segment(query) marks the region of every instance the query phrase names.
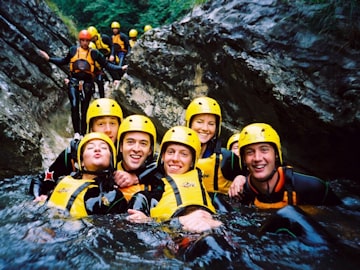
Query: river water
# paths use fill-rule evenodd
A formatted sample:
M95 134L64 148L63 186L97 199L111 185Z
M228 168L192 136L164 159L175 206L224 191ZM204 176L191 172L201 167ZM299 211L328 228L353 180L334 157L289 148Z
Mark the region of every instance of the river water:
M163 269L319 269L360 269L360 200L359 196L360 186L345 180L331 180L331 186L344 202L344 206L332 207L303 207L304 211L326 229L336 241L328 245L312 245L286 235L269 233L259 234L259 229L273 213L273 211L258 210L248 207L239 207L233 214L222 214L218 217L224 222L230 241L237 248L232 261L207 266L206 256L194 262L186 262L169 254L168 248L172 234L169 229L158 224L131 224L126 221L125 214L100 216L92 216L78 220L70 218L58 211L32 202L32 197L26 193L32 176L28 175L0 180L0 269Z

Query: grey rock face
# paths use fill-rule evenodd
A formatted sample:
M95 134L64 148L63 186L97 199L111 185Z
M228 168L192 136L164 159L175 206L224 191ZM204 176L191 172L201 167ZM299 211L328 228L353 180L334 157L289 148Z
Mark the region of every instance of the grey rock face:
M358 141L360 109L359 10L346 4L341 6L329 5L298 6L280 1L263 0L255 1L228 1L214 0L199 8L178 22L160 29L153 29L142 36L128 57L129 70L112 96L120 102L126 114L145 113L154 120L158 128L160 139L166 129L177 124L184 124L184 109L195 96L207 95L218 100L223 112L222 138L224 145L231 133L252 122L267 122L277 129L281 136L285 160L296 168L326 178L358 178L355 169L357 165L356 153L360 151ZM2 155L0 159L1 176L33 172L41 169L44 158L41 149L44 138L49 135L42 124L67 98L63 82L67 67L60 68L47 64L36 56L36 49L40 48L56 55L64 55L68 46L73 43L61 21L52 14L43 1L17 1L2 3L0 20L2 31L1 40L5 47L0 53L1 110L0 115Z

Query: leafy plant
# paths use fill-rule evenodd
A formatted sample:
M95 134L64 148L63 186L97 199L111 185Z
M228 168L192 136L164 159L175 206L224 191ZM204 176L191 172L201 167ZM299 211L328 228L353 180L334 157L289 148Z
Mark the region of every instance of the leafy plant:
M96 0L92 1L84 0L51 0L47 0L49 5L59 14L63 14L62 17L65 22L72 20L79 30L85 28L91 25L95 26L101 33L111 34L110 24L114 21L118 21L121 25L121 32L128 33L129 29L136 28L141 35L144 25L149 24L156 27L174 22L190 11L195 6L205 3L208 0L111 0ZM68 16L69 19L65 19L63 15Z

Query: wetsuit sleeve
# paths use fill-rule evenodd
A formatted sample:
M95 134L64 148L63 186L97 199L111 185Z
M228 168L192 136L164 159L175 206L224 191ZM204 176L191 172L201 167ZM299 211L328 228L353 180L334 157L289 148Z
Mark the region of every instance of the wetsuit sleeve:
M149 181L151 186L151 190L144 191L136 193L132 198L129 203L129 209L133 209L137 210L142 211L145 215L150 216L150 209L156 206L162 197L164 190L164 184L162 180L161 180L163 175L157 170L152 170L150 174L146 176L150 178L145 181Z
M131 199L128 204L128 209L132 209L137 210L143 212L146 216L150 216L151 202L153 197L151 192L147 191L142 191L133 195Z
M30 186L29 189L29 194L34 196L34 198L38 197L39 196L42 194L41 190L43 185L44 173L41 173L31 180Z
M65 149L65 150L61 152L59 156L56 159L50 166L48 170L50 173L53 172L53 178L56 183L60 177L64 176L69 175L73 172L73 167L71 154L69 150Z
M157 170L157 165L155 161L151 163L146 165L141 173L138 174L139 183L148 185L152 183L154 178L154 176Z
M338 205L342 203L338 196L333 192L328 182L316 177L302 174L294 172L293 175L294 179L293 180L293 185L295 190L297 194L298 204L324 205Z
M109 69L107 70L112 70L122 72L124 72L122 68L122 66L116 65L109 62L106 59L98 50L93 50L95 49L91 50L91 56L93 60L97 62L104 68Z
M50 166L45 172L40 174L32 180L30 184L29 193L35 197L42 195L48 195L54 188L58 181L61 176L69 175L72 171L72 166L71 161L66 162L67 157L65 156L68 155L65 149ZM69 156L68 159L72 159Z
M110 55L113 55L114 57L114 48L112 40L112 38L105 34L104 33L101 37L103 42L104 42L104 44L108 45L110 49Z
M222 156L221 169L223 175L227 180L231 180L231 181L238 175L245 175L242 171L240 167L239 158L233 152L228 150L222 147L221 152Z
M129 40L128 36L123 33L120 33L120 37L122 41L123 39L125 47L127 51L130 51L131 47L130 48Z
M246 183L245 183L241 199L240 203L243 205L249 205L253 203L255 199L256 195L252 189L250 187L248 182L249 180L248 176L246 179Z
M65 57L59 58L61 57L50 57L48 61L59 66L65 65L70 63L71 58L75 55L77 48L76 46L71 46L68 53Z

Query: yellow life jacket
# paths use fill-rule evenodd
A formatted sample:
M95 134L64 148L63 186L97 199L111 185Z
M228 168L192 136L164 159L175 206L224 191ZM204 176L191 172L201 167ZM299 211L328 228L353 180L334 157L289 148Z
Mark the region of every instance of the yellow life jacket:
M82 72L90 74L93 76L94 75L95 63L91 56L91 49L85 50L83 48L79 47L78 46L76 54L70 59L70 71L76 73Z
M296 205L297 203L297 196L295 191L291 189L292 183L291 184L292 179L284 173L288 170L292 170L291 168L287 168L279 167L278 170L279 176L279 180L274 189L274 192L279 192L285 185L285 189L284 193L283 198L281 201L277 202L273 202L269 203L259 201L255 196L254 205L261 209L282 208L287 205L291 204L292 205ZM258 192L250 183L250 186L255 193L258 194Z
M203 182L207 192L216 192L224 194L228 194L228 191L232 183L232 181L226 179L223 175L220 166L223 156L220 154L213 153L210 157L204 158L199 159L198 164L197 162L197 167L201 169L203 173Z
M200 206L209 210L210 212L215 213L216 211L207 192L202 184L201 179L201 172L195 169L188 172L184 174L179 174L168 176L162 179L165 185L164 187L164 191L160 200L156 206L150 210L150 216L160 221L164 221L170 219L174 214L178 210L187 206Z
M130 47L133 48L136 43L136 40L130 39L129 42Z
M68 210L71 216L79 218L84 217L88 215L85 205L84 200L84 196L86 192L89 188L95 187L97 186L93 184L96 180L75 179L70 176L65 176L56 186L48 201L48 206L58 208L64 210Z
M116 34L118 35L113 35L112 38L112 43L113 41L115 51L118 51L127 52L127 49L125 48L125 44L123 40L121 38L120 34Z
M150 191L151 190L151 186L149 186L142 184L136 184L131 186L123 188L119 188L119 189L123 194L128 203L135 193L137 193L141 191L148 190ZM122 166L122 162L119 162L117 166L117 170L124 171L125 171Z
M110 54L111 50L110 46L109 45L104 43L102 39L100 34L97 35L98 37L95 43L96 47L103 55L108 56Z

